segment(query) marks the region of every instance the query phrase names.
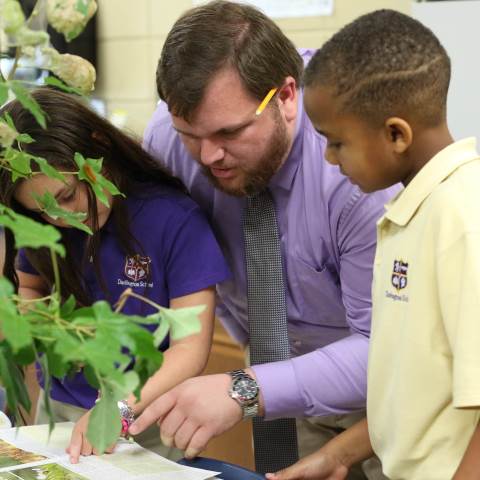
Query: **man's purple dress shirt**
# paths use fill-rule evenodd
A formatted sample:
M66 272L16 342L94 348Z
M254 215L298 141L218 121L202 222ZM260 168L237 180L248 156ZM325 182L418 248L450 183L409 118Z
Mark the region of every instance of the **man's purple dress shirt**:
M394 190L365 195L335 168L323 160L327 141L316 132L305 113L300 95L295 137L291 151L284 164L271 180L268 186L275 201L285 270L287 311L292 360L254 366L264 399L267 419L283 416L314 416L342 413L365 408L367 371L368 343L370 328L372 268L376 239L376 221L383 213L383 205L393 196ZM218 285L219 308L217 313L228 332L241 344L248 344L247 292L242 225L242 215L246 202L244 198L232 197L213 188L194 159L189 154L173 127L166 103L160 102L145 132L144 147L165 166L184 181L193 198L207 213L233 274L231 279ZM307 61L313 52L303 51L303 56Z

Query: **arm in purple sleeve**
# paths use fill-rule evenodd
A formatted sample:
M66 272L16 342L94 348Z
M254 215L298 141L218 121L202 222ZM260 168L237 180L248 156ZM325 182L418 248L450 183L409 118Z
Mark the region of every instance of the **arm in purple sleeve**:
M369 195L360 194L345 204L336 224L332 229L336 232L342 296L346 311L346 318L351 330L351 335L317 350L290 360L253 367L263 394L266 418L270 419L283 416L318 416L344 413L365 408L366 396L368 349L368 340L370 329L372 267L376 241L376 222L383 213L383 206L397 190L393 189Z

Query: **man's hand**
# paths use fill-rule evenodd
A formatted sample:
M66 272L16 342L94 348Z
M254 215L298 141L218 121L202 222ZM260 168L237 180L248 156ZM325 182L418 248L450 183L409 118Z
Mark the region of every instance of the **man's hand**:
M161 396L147 407L130 428L128 432L134 435L140 433L155 422L159 424L161 440L165 446L174 446L185 451L185 458L192 458L198 455L206 446L210 439L228 430L242 419L242 412L240 406L227 394L231 383L231 377L227 374L218 374L190 378Z
M274 474L270 473L265 476L269 480L343 480L347 477L348 469L335 455L328 452L328 450L322 448L318 451L310 455L303 458L293 465Z
M89 411L81 417L76 423L73 429L69 445L66 449L66 451L70 456L70 462L74 464L78 463L80 455L87 456L94 454L97 455L98 453L87 439L87 431L89 418L91 410ZM112 453L116 445L112 445L104 453Z

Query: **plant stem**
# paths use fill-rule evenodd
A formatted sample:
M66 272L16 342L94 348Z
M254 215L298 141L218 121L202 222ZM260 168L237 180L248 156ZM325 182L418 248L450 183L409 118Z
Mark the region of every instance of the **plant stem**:
M56 254L52 248L50 248L50 252L51 256L52 264L54 275L55 287L55 291L58 296L58 299L60 303L61 297L61 288L59 270L57 258Z
M20 60L21 48L18 46L17 45L15 52L14 64L13 65L8 75L7 80L9 81L13 79L18 66L19 58Z
M131 289L127 289L126 291L121 294L120 300L125 294L125 297L131 296L131 297L139 299L155 308L160 311L165 309L166 308L160 305L141 295L134 293ZM126 298L125 299L121 305L122 307L125 302ZM118 313L118 309L114 310Z

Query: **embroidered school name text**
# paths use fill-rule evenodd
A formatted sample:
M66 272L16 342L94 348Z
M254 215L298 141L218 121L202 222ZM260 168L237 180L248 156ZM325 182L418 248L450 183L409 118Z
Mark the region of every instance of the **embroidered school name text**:
M405 294L400 295L392 293L387 290L385 292L385 296L395 301L409 302L409 298L408 295L403 295Z
M149 282L141 281L136 282L132 281L126 280L117 279L117 284L119 285L133 287L142 287L153 288L153 282Z

